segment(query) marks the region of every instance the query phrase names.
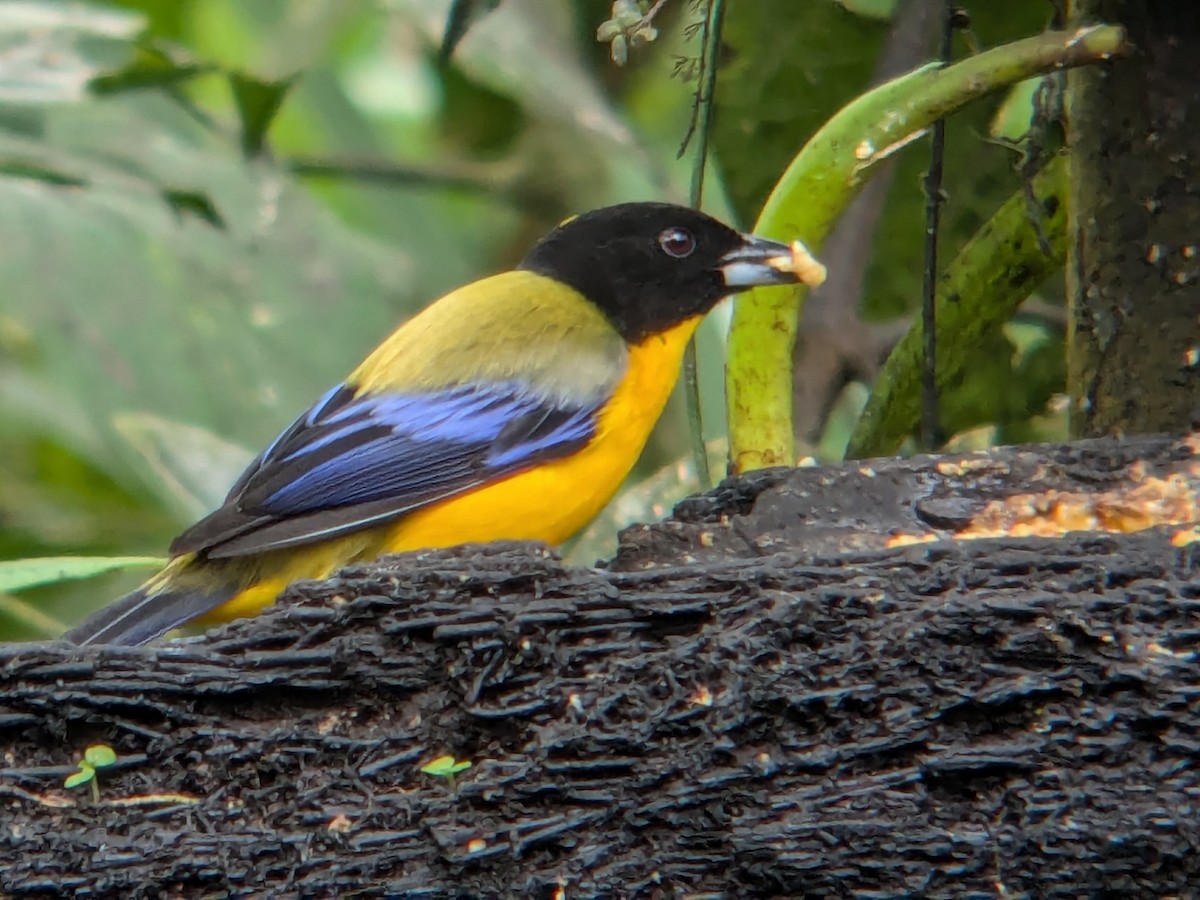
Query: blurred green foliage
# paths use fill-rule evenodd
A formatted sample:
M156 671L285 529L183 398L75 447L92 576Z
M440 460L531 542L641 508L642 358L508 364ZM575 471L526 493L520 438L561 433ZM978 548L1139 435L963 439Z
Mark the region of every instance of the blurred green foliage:
M539 235L570 212L628 199L686 200L691 160L676 155L692 113L694 85L672 73L693 68L703 3L669 1L655 20L659 38L631 50L627 67L615 68L594 33L611 11L606 0L482 2L445 67L437 61L451 0L309 0L299 3L229 0L123 0L111 3L8 0L0 5L0 476L0 559L88 554L159 554L176 531L216 501L249 455L352 366L402 318L449 288L512 264ZM866 87L900 3L890 0L729 3L706 208L746 224L804 139L839 106ZM1052 323L1001 348L949 407L963 428L999 416L1016 434L1062 380ZM919 301L924 146L905 151L872 252L863 308L875 319L907 314ZM959 116L950 127L945 246L959 245L1018 184L1011 151L986 139L999 99ZM988 45L1041 31L1050 11L1045 0L967 3L979 43ZM130 574L21 593L48 616L71 622L138 580ZM723 429L720 316L701 335L701 383L710 437ZM655 435L642 475L679 458L687 444L677 403ZM611 545L611 530L577 547L580 560L602 557ZM0 611L0 639L37 633Z

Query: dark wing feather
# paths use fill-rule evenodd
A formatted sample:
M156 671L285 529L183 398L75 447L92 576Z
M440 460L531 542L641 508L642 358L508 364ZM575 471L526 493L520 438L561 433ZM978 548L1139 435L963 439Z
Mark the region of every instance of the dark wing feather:
M385 393L357 396L347 387L336 388L286 430L243 472L222 507L180 536L171 546L172 554L199 552L213 558L233 557L304 544L378 524L547 460L566 456L584 446L593 435L600 401L584 406L570 406L532 394L518 383L453 388L427 393Z

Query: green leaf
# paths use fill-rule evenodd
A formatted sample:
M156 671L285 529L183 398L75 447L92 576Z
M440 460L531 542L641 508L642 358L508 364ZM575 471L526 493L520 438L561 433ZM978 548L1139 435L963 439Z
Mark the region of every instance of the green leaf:
M134 58L124 66L116 70L99 75L91 79L89 86L92 92L98 95L115 94L125 91L172 87L199 76L217 71L217 66L194 63L178 63L160 48L140 42L134 47Z
M117 754L110 746L102 744L98 744L87 747L84 754L84 762L89 765L97 769L110 766L116 763L117 759Z
M85 579L109 572L140 568L160 567L165 563L165 559L154 557L129 556L125 557L52 557L6 561L0 561L0 593L8 593L71 579Z
M162 192L163 199L178 213L194 215L200 220L213 227L222 229L226 228L226 224L209 196L203 192L168 188L164 188Z
M96 773L95 768L85 762L79 762L79 771L67 776L64 782L64 787L68 789L74 788L91 782L95 777Z
M458 761L451 755L444 755L433 760L420 768L420 772L436 777L448 778L471 767L472 763L468 761Z
M254 158L262 153L266 134L287 93L295 81L295 76L279 81L265 81L244 73L233 73L228 77L241 122L241 146L246 158Z
M843 459L854 429L869 399L869 388L860 382L855 381L847 384L839 394L826 417L816 448L816 456L820 461L839 461Z

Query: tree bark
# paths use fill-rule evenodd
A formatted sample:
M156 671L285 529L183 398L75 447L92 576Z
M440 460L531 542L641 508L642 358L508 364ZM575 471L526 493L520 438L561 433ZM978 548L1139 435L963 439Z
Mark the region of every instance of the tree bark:
M610 568L570 568L539 546L506 544L404 555L295 587L280 607L202 636L144 648L79 648L53 643L0 646L0 893L17 897L384 896L459 897L882 896L1186 897L1200 881L1200 708L1200 558L1195 550L1200 438L1111 441L751 474L682 504L671 523L628 530ZM106 742L120 758L98 774L99 797L62 787L87 745ZM454 784L419 771L441 754L472 762ZM1114 532L1035 537L1088 523Z
M1071 11L1075 26L1095 21L1124 25L1139 53L1111 67L1086 67L1066 73L1071 176L1068 296L1072 308L1068 355L1069 390L1073 400L1072 429L1080 437L1118 431L1137 433L1187 428L1200 414L1200 167L1200 4L1178 0L1072 0Z

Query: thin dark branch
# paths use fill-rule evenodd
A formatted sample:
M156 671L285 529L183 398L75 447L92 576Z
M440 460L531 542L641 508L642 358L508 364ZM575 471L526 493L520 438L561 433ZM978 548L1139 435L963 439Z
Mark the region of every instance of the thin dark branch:
M715 94L720 37L724 14L724 0L711 0L705 21L701 69L696 101L698 144L691 188L691 205L698 207L702 199L706 162Z
M702 21L702 49L696 72L698 84L693 96L693 106L688 126L677 153L677 158L682 158L693 137L699 132L701 136L701 159L707 146L707 131L713 100L713 90L715 86L716 54L719 44L720 27L723 20L724 6L723 0L711 0ZM680 71L684 68L677 62L675 71ZM699 177L702 185L703 176L702 169Z
M936 324L935 309L937 266L937 248L939 231L940 209L943 199L942 187L945 145L945 123L943 118L934 123L930 166L925 181L927 199L926 210L926 236L922 309L924 365L922 376L922 397L921 442L923 448L931 450L936 446L939 431L938 394L936 379ZM953 0L946 0L942 27L941 63L946 66L951 59L953 35L957 20L962 14L954 5Z

